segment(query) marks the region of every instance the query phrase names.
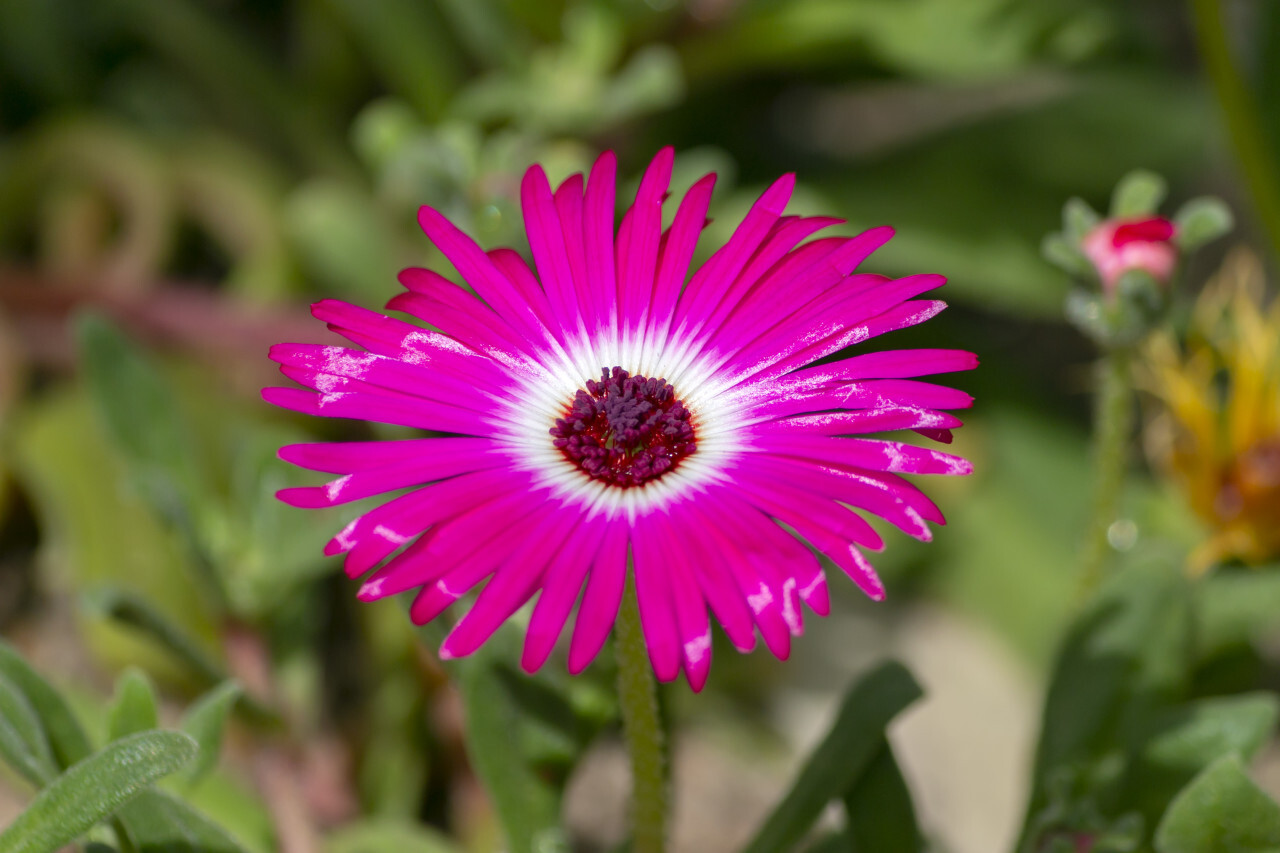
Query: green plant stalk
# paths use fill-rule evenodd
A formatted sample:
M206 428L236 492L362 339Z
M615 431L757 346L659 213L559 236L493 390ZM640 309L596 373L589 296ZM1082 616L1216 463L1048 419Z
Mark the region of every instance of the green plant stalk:
M1099 365L1097 394L1095 403L1093 464L1095 473L1092 512L1083 551L1080 576L1086 592L1095 588L1102 578L1102 572L1109 551L1108 530L1116 520L1129 459L1129 442L1134 424L1131 352L1127 349L1119 348L1108 351Z
M1262 225L1269 237L1274 251L1280 254L1280 178L1258 113L1257 102L1233 61L1222 12L1222 0L1190 0L1197 39L1203 63L1223 113L1230 138Z
M666 763L665 738L658 712L656 683L643 638L633 576L629 576L616 626L615 650L618 666L618 692L625 739L631 764L633 782L631 814L634 853L664 853L666 841Z

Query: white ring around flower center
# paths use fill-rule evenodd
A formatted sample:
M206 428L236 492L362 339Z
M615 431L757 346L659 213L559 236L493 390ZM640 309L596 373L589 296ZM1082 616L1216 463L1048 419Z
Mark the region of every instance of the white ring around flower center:
M491 424L494 436L509 450L512 467L533 474L535 487L547 488L550 497L580 504L587 518L602 513L611 518L625 515L631 522L640 514L663 510L677 499L694 494L708 484L724 478L727 465L743 451L744 437L731 416L732 410L720 402L714 374L699 360L682 369L659 353L644 357L643 347L621 345L616 341L599 341L572 347L570 352L543 353L530 362L509 388L501 389L503 397L496 409L501 413ZM592 478L554 446L551 430L579 390L616 365L631 373L665 379L692 414L697 449L664 474L642 484L624 488Z

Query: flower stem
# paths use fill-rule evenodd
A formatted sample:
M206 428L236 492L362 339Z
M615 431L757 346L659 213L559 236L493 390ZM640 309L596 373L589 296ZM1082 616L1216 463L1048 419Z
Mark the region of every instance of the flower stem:
M1233 59L1224 20L1221 0L1191 0L1197 39L1203 63L1223 112L1228 132L1249 191L1253 198L1260 222L1270 239L1274 250L1280 253L1280 178L1269 150L1255 97L1238 71Z
M631 763L633 782L631 815L634 853L664 853L666 842L665 816L666 812L665 738L658 713L656 684L643 639L633 577L629 576L616 627L615 653L618 665L618 690L624 734Z
M1093 589L1102 578L1102 570L1109 550L1108 531L1116 519L1127 466L1130 435L1133 428L1131 354L1127 349L1114 349L1107 352L1099 366L1098 387L1095 404L1094 441L1094 459L1095 481L1093 497L1093 511L1084 546L1081 569L1082 584L1086 591Z

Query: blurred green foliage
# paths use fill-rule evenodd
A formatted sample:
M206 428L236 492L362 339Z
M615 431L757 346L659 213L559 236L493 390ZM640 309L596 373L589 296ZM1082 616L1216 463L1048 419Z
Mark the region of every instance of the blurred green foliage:
M1194 584L1180 577L1181 558L1198 534L1186 510L1136 470L1123 504L1138 536L1114 561L1133 565L1087 601L1073 569L1088 506L1086 343L1060 316L1069 283L1038 254L1069 196L1102 210L1119 176L1140 167L1165 175L1174 204L1212 190L1243 210L1242 240L1260 237L1247 203L1258 187L1232 184L1227 132L1196 61L1191 18L1179 3L1092 0L0 0L0 560L0 629L82 672L122 672L112 701L100 682L59 693L8 648L0 648L0 752L17 775L0 784L44 804L29 821L61 822L56 805L148 737L147 759L106 787L88 823L64 823L58 844L88 831L92 849L159 850L175 832L196 833L195 849L275 850L288 814L304 813L302 842L335 853L498 849L557 850L576 843L560 822L565 787L583 754L617 723L604 662L580 679L517 672L513 625L474 658L441 668L396 606L359 606L319 547L353 512L298 512L271 497L304 477L274 458L281 443L392 434L367 425L304 424L258 403L269 343L320 337L303 302L332 295L375 307L396 292L395 272L407 263L449 268L414 226L417 205L432 204L487 246L524 246L517 191L524 167L540 161L555 180L585 167L600 148L617 149L629 187L658 145L677 144L677 193L709 169L721 176L702 255L724 238L760 187L784 171L798 172L796 211L844 216L851 230L890 222L899 236L868 265L881 273L945 272L952 310L891 343L978 350L983 368L957 381L980 401L956 448L976 462L977 475L933 490L952 523L927 545L891 539L878 561L891 591L887 622L926 599L953 608L1003 639L1028 669L1050 680L1023 849L1158 850L1274 849L1275 807L1240 770L1275 729L1274 652L1257 642L1280 623L1280 574L1225 572ZM847 827L814 841L814 849L920 849L936 832L916 825L910 790L883 729L916 687L876 692L883 669L848 688L877 718L835 725L829 737L860 757L833 770L816 752L754 849L801 843L830 802L843 804ZM734 656L724 644L706 696L667 704L677 719L732 715L770 744L763 708L805 677L802 663ZM1280 14L1264 0L1244 0L1231 36L1274 154ZM1219 223L1221 209L1186 208L1185 234ZM866 618L851 592L835 588L836 621ZM191 703L177 733L161 730L172 702ZM1245 839L1228 834L1243 820L1259 830ZM491 805L476 806L477 776Z

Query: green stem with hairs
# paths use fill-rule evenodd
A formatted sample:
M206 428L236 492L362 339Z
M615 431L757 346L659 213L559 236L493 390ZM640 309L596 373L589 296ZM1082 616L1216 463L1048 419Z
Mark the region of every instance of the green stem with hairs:
M1269 237L1275 251L1280 252L1280 178L1259 116L1257 101L1234 63L1223 17L1222 0L1190 0L1197 39L1203 63L1223 113L1230 139L1258 214L1260 222Z
M631 815L634 853L663 853L666 846L666 813L667 807L665 738L658 711L656 683L643 638L633 577L629 576L616 626L615 650L618 666L618 693L625 738L630 760L633 782Z
M1134 424L1131 366L1132 356L1128 349L1115 349L1107 352L1099 366L1098 385L1095 403L1094 434L1094 461L1095 480L1091 518L1085 540L1081 566L1081 578L1085 591L1093 589L1100 581L1109 550L1108 531L1117 519L1121 494L1129 461L1129 443Z

